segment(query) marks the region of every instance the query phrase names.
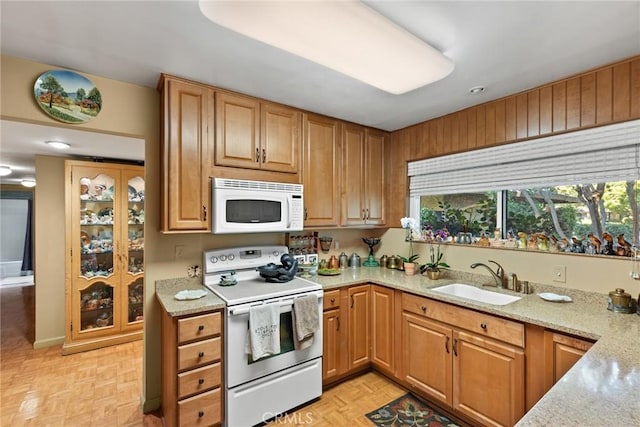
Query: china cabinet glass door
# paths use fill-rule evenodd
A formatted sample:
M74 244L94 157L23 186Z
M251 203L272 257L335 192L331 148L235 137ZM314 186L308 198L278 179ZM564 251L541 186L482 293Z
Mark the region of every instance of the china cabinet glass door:
M144 206L145 185L142 167L127 169L123 169L122 173L123 181L126 185L127 197L127 218L123 240L126 244L126 271L123 276L123 280L126 284L123 288L123 299L127 301L126 317L123 321L123 329L127 330L131 327L139 327L143 320L143 286L144 264L144 233L145 211Z
M120 171L118 167L110 167L103 164L95 167L76 166L72 169L71 190L72 226L71 230L72 314L72 322L71 329L74 339L108 335L119 329L119 323L121 296L119 291L122 271L118 237L121 232L121 221L119 216L121 191L120 184Z

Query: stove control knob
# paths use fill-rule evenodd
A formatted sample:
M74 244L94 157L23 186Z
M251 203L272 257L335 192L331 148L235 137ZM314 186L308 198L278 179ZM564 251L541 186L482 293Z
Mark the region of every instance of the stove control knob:
M218 261L218 257L214 256L213 255L210 259L211 262L213 263L217 263Z
M229 254L227 258L231 261L235 259L235 256L233 254Z
M220 255L220 260L222 261L226 261L227 257L226 255Z
M273 256L277 257L279 254L279 252L277 251L273 251Z

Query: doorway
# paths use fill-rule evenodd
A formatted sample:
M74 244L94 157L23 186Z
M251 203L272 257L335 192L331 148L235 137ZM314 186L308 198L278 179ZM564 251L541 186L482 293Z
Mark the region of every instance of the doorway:
M32 232L33 218L33 192L2 188L0 192L0 287L17 286L30 286L34 285L33 248L33 236Z

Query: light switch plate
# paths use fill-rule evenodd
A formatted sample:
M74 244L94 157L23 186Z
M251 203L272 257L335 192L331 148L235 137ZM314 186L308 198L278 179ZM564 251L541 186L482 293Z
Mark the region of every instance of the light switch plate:
M553 280L554 282L565 283L566 281L566 266L560 265L555 265L557 266L553 266L553 270L552 272L553 276Z

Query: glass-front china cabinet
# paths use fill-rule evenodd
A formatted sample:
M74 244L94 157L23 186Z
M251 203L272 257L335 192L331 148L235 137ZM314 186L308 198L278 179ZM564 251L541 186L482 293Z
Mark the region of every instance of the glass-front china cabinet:
M67 213L67 246L68 250L67 273L67 331L63 352L67 354L124 342L141 338L143 318L144 242L144 167L123 164L99 163L67 160L66 165L66 205L71 209Z

